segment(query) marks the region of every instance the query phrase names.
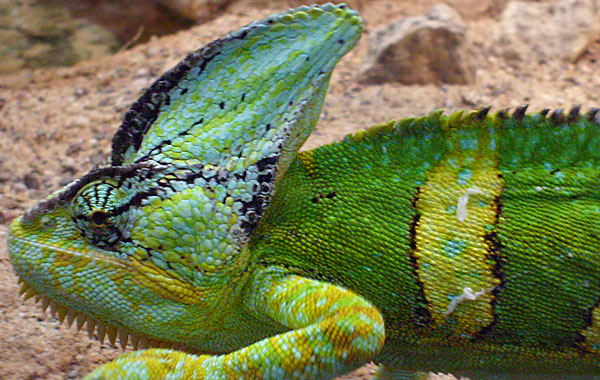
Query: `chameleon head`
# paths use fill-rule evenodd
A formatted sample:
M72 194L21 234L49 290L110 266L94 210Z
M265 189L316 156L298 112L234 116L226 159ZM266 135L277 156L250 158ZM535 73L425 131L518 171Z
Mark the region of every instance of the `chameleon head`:
M71 321L77 316L80 328L85 319L100 332L106 325L112 339L118 330L121 337L132 334L137 342L138 331L147 331L149 325L154 327L154 334L143 334L146 339L185 342L183 335L194 336L184 328L191 321L210 324L212 311L220 309L235 286L235 278L232 274L239 271L244 261L242 230L233 209L237 205L224 199L221 203L201 188L194 187L192 191L181 191L163 199L167 191L161 187L166 169L153 166L139 165L127 168L108 167L96 170L69 185L12 223L8 243L10 259L29 296L36 295L57 310L62 321L66 314Z
M102 334L139 337L193 346L204 351L210 351L210 333L229 330L223 326L229 315L233 327L245 271L250 253L245 244L268 202L278 179L284 174L318 119L331 73L337 61L355 45L361 34L361 17L344 5L325 4L291 10L251 24L193 53L155 82L131 108L113 139L111 165L94 170L55 194L12 223L8 243L9 257L29 296L38 295L44 303L56 307L61 318L86 320ZM237 338L221 336L215 346L228 350L224 340Z

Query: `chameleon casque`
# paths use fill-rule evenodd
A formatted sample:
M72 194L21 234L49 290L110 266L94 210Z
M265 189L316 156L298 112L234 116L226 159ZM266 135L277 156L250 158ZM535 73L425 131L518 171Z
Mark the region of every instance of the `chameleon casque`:
M254 23L195 52L155 82L131 108L114 138L110 165L97 168L53 194L11 224L8 245L10 260L21 281L26 298L34 296L64 319L121 345L171 347L146 349L125 354L95 370L87 379L325 379L344 374L372 360L379 364L378 379L416 379L431 371L470 375L474 379L600 379L600 130L598 109L527 113L525 107L490 114L487 108L444 116L441 112L382 124L318 149L297 153L318 119L332 69L340 58L355 45L361 33L361 17L344 5L327 4L291 10Z

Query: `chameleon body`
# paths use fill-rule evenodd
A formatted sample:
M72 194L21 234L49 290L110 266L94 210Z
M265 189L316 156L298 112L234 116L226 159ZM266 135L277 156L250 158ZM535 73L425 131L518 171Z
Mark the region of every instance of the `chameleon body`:
M11 224L8 245L10 260L20 278L26 298L35 296L64 319L121 345L171 347L146 349L125 354L95 370L87 379L324 379L343 374L371 360L381 364L378 379L421 379L424 371L450 372L485 379L600 378L600 134L598 110L527 114L524 107L488 115L488 108L446 116L439 112L380 125L315 150L296 153L316 124L333 66L360 38L361 18L345 6L328 4L289 11L252 24L197 51L153 84L132 108L114 138L111 164L94 170L55 193Z

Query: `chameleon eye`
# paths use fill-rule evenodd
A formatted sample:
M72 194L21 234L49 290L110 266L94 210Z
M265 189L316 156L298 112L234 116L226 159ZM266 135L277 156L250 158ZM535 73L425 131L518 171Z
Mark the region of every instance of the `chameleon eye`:
M125 217L122 212L119 212L119 206L123 199L122 191L112 183L103 181L91 183L83 187L72 200L70 209L71 217L77 229L86 240L92 244L105 249L109 249L119 242L123 236L124 223Z
M108 216L105 211L96 210L91 213L90 218L91 222L97 227L103 227L105 226L107 222Z

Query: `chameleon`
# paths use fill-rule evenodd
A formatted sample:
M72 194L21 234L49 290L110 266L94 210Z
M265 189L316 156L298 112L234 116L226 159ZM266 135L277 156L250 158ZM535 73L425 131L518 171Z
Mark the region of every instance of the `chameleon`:
M372 361L380 365L376 379L424 379L428 370L482 379L600 379L600 109L527 112L527 106L491 112L489 107L446 115L441 111L379 124L313 150L298 151L317 123L334 65L357 43L363 27L360 16L345 5L324 4L297 8L253 23L192 53L151 85L125 115L113 139L110 161L59 190L10 223L8 241L9 256L26 298L36 297L44 309L51 308L61 322L86 326L90 335L136 349L95 369L86 379L331 379Z

